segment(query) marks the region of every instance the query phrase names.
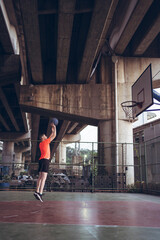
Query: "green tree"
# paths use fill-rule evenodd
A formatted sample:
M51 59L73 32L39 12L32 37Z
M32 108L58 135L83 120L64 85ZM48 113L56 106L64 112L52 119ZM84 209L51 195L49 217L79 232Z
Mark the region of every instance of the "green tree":
M72 155L73 157L75 153L75 149L70 147L67 147L66 150L66 163L71 164L72 162Z

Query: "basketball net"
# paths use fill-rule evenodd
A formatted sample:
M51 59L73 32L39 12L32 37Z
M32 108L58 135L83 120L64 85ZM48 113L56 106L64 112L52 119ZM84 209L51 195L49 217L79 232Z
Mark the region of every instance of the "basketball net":
M126 117L127 118L129 122L133 122L134 119L133 108L134 107L138 105L138 103L134 101L126 101L121 103L122 108L125 113Z

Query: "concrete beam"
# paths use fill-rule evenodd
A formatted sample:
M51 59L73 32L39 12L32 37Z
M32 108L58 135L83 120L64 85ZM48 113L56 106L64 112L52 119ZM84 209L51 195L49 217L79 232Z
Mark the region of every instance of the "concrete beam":
M115 51L118 54L123 54L123 53L127 46L134 34L142 20L152 3L154 1L152 0L147 0L149 1L143 0L139 0L135 8L132 13L130 18L127 23L124 29L116 46Z
M12 46L13 50L13 53L18 54L19 54L19 43L17 33L15 27L10 21L10 19L8 15L12 14L9 12L8 14L6 7L6 0L1 0L0 2L0 6L2 10L5 21L5 24L4 25L6 26L9 36Z
M76 133L77 134L81 132L86 126L87 128L87 125L85 124L82 125L81 123L81 125L79 124L74 131L74 135Z
M20 110L22 117L25 131L26 132L30 131L29 130L29 125L27 121L27 114L26 113L21 111L21 108ZM18 100L19 98L19 85L15 84L13 85L15 85L15 89L17 97Z
M59 132L58 133L57 137L56 138L56 142L55 140L53 148L51 152L51 155L52 157L55 152L61 140L62 140L66 133L68 127L70 123L70 121L68 121L64 120Z
M0 135L0 140L2 141L6 141L4 140L9 141L14 141L12 142L16 141L14 142L18 141L20 141L18 142L23 141L28 139L28 141L31 137L31 136L30 132L26 133L18 132L1 132Z
M65 144L76 142L79 142L81 140L81 136L78 132L78 134L71 134L69 135L67 134L63 137L62 142Z
M49 9L45 10L39 10L38 13L40 15L57 14L58 12L58 10L56 9ZM74 14L87 13L92 11L92 8L84 8L82 9L74 10L73 12Z
M15 154L16 153L22 153L27 152L31 150L31 147L27 147L23 146L24 147L18 146L14 147Z
M112 17L113 13L115 10L117 2L117 0L113 1L109 0L110 1L102 0L95 0L95 4L93 12L89 31L85 47L81 65L79 70L78 79L78 83L83 83L87 81L89 79L94 61L96 56L97 56L99 50L99 46L101 46L103 41L104 44L105 39L105 35L108 29L110 21L108 22L109 17Z
M77 134L83 130L87 125L88 124L81 123L77 122L79 123L76 122L75 124L75 122L71 122L67 130L67 134L72 134L70 135Z
M124 81L128 81L132 82L130 84L132 85L140 76L147 67L151 64L152 72L152 80L153 88L160 88L160 71L159 67L160 63L160 59L158 58L144 58L140 57L128 58L118 57L118 63L119 61L118 67L119 65L118 71L118 75L121 82L119 83L124 83ZM123 68L125 69L124 73L122 74L122 70ZM130 89L130 94L129 92L127 93L126 91L126 94L130 95L131 91ZM125 95L123 93L123 99ZM123 75L125 72L125 76L123 76ZM132 99L128 99L126 100L130 100ZM120 97L120 95L117 96ZM135 70L136 68L136 72Z
M103 120L111 119L112 117L111 113L114 109L114 105L111 101L112 95L113 93L112 84L96 84L88 85L90 84L83 85L71 84L65 85L59 84L61 85L36 85L31 88L27 86L21 86L20 93L20 104L23 111L38 113L44 113L49 116L57 116L57 118L64 119L77 122L82 122L85 124L97 125L97 124L100 119ZM32 96L32 99L29 97Z
M77 127L79 123L71 123L68 128L67 133L67 134L71 134L73 130Z
M43 81L43 74L41 58L41 50L40 41L39 24L38 19L37 4L37 0L20 0L20 2L22 13L24 28L27 45L28 53L32 75L33 81L37 83L42 83Z
M159 33L160 31L160 27L159 29L160 23L160 14L159 14L152 25L145 34L143 38L140 42L136 48L134 52L134 55L142 55L147 49Z
M153 80L152 82L153 86L152 84L153 88L153 89L158 88L160 88L160 79L156 79L158 80Z
M23 84L29 84L28 68L27 64L26 53L26 43L24 37L24 32L22 18L21 18L22 16L20 8L20 2L18 1L14 1L14 4L12 0L5 0L4 4L7 12L10 23L15 27L19 43L19 54L21 59L22 71L23 80Z
M11 120L11 123L12 121L14 128L15 126L16 131L20 131L20 130L17 123L13 113L9 105L6 97L3 92L2 88L0 88L0 98L7 112L7 113L9 116Z
M0 115L0 121L3 125L7 131L10 131L10 129L4 118L3 118L1 114Z
M11 38L8 27L9 25L8 17L6 13L5 7L3 1L1 0L0 3L0 34L1 32L0 37L0 41L5 54L14 54L14 51L12 43Z
M20 82L20 72L21 74L20 67L20 59L19 55L15 55L14 54L10 55L1 55L0 58L0 70L1 68L0 75L0 86L6 85L11 83Z
M70 48L70 44L72 32L72 30L74 15L75 4L75 0L67 0L69 1L64 0L60 0L59 3L58 25L58 38L57 43L58 41L57 54L57 62L56 79L57 83L65 83L66 79L68 63Z

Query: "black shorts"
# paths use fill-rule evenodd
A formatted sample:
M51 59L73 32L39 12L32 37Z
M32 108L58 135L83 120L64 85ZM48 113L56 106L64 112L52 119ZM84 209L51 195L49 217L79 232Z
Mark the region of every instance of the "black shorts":
M39 161L39 165L38 172L47 172L48 174L49 166L49 160L47 159L40 159Z

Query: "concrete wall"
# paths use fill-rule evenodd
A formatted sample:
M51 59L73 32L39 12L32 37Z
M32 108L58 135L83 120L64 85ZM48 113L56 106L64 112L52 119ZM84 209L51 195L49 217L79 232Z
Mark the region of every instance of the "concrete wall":
M133 143L133 134L132 125L130 122L126 121L127 119L121 107L121 102L126 101L132 100L132 96L131 87L133 84L148 66L150 63L152 67L152 76L156 76L153 79L153 86L159 87L159 74L157 74L159 70L160 60L160 59L146 58L126 58L118 57L117 68L117 95L118 117L118 137L117 139L119 143L124 143ZM125 153L126 163L126 164L131 165L133 165L133 149L132 144L130 144L127 148L127 152ZM133 176L133 168L129 167L126 173L127 179L127 183L132 183L134 179ZM122 159L120 155L119 154L118 161L120 165L122 163Z

